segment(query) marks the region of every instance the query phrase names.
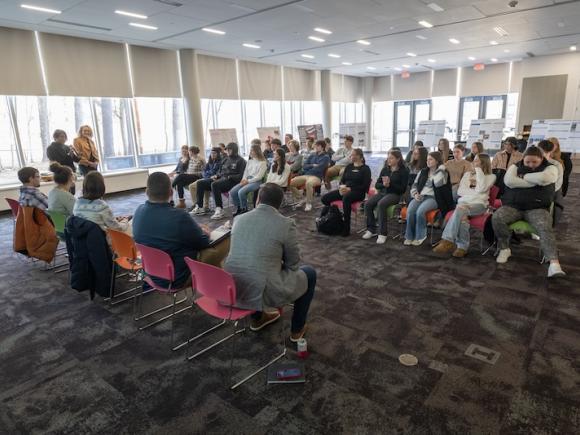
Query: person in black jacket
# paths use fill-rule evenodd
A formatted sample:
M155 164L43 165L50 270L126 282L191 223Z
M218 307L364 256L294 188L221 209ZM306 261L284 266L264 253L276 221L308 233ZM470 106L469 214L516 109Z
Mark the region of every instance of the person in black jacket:
M366 164L362 150L358 148L352 151L351 158L352 163L346 166L340 181L338 190L334 190L327 193L321 198L322 203L328 206L334 201L342 200L345 224L345 228L342 235L346 236L350 235L351 211L351 207L354 202L363 201L369 189L371 181L371 170Z
M407 188L409 175L409 171L406 167L402 155L400 151L391 149L375 185L377 193L369 198L365 205L365 210L367 226L367 231L363 234L363 239L370 239L377 236L377 220L375 216L375 208L379 219L377 244L385 244L387 237L387 209L391 206L399 203Z
M562 164L564 170L563 177L563 181L561 189L562 197L566 197L569 185L569 179L572 172L573 166L571 159L571 152L562 152L560 148L560 144L558 138L554 137L547 138L547 140L553 143L555 147L552 154L554 159L558 161Z
M79 160L71 146L66 145L67 135L65 131L58 129L53 132L53 142L47 147L46 152L47 156L50 161L59 163L60 165L70 167L74 175L76 171L76 167L74 163ZM73 183L70 189L71 194L75 195L75 185Z

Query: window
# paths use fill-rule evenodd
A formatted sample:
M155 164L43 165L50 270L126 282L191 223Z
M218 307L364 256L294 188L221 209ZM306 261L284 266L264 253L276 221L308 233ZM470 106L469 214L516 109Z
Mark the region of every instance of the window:
M340 125L348 123L365 123L364 103L355 103L333 102L332 105L332 134L333 144L337 146L339 145L339 141Z
M12 126L8 104L8 97L0 97L0 184L13 184L17 178L16 174L20 166L20 163Z
M241 152L245 154L245 150L241 141L243 140L242 119L242 111L241 102L238 100L213 100L215 127L219 129L230 128L236 128L238 143L241 149Z
M506 117L506 109L507 95L499 95L497 96L487 96L465 97L461 98L460 102L458 131L460 140L466 140L468 136L471 123L472 120L483 119L500 119Z
M446 120L446 128L444 137L451 141L455 141L457 137L457 124L458 116L459 98L454 96L448 96L444 97L436 97L432 98L432 120Z
M386 101L384 102L378 102L373 104L373 125L372 152L387 152L393 145L393 123L394 103L391 101Z
M515 136L516 132L516 122L517 110L519 98L519 93L511 93L507 95L507 99L506 116L505 114L506 122L506 131L507 135Z
M262 101L262 111L263 115L262 124L263 127L277 127L282 128L282 105L280 101Z
M260 101L256 100L243 100L244 118L244 136L243 145L249 152L249 147L251 140L258 137L257 128L262 126L261 114L260 105L261 107Z
M12 102L15 111L23 156L23 165L33 166L37 168L41 171L47 171L49 164L45 151L47 147L51 142L51 136L48 123L48 109L46 97L33 97L17 96L15 97L8 97Z
M416 130L420 122L431 119L431 100L417 100L415 101L399 101L395 102L394 115L394 133L393 135L395 140L394 145L403 149L410 148L416 137Z

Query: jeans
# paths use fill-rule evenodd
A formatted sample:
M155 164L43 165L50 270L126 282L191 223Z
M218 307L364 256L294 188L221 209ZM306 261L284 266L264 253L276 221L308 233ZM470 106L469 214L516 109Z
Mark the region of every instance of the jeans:
M386 236L387 234L387 207L398 204L401 198L401 195L389 193L388 194L379 193L368 198L365 205L366 221L367 230L373 233L377 233L377 220L374 213L375 209L377 210L378 222L378 234Z
M184 173L182 174L178 174L175 178L172 184L172 187L177 189L179 199L184 199L184 187L188 186L192 183L200 179L200 176L195 174L188 174Z
M308 284L306 292L304 294L294 301L294 306L291 324L291 331L294 333L299 332L304 328L311 302L313 298L317 279L317 272L312 266L301 266L300 268L306 275ZM263 312L257 311L251 316L254 320L259 320Z
M351 209L352 203L359 201L363 201L365 197L364 193L360 193L350 192L343 196L341 196L338 190L334 190L327 193L321 198L322 203L328 207L333 201L342 201L343 205L343 212L346 229L350 232L352 207Z
M434 197L428 196L424 196L422 201L412 200L408 206L407 211L407 221L405 235L406 240L421 240L426 238L427 230L427 226L426 213L433 210L437 209L437 203Z
M470 243L470 227L469 222L467 219L468 216L476 216L481 214L486 210L486 206L482 204L474 204L470 205L466 204L459 204L451 216L445 227L442 238L456 244L457 248L467 251Z
M238 184L231 189L230 193L230 197L235 206L239 208L246 209L248 208L247 199L248 194L252 192L256 195L255 192L259 190L261 183L260 181L256 182L252 182L245 185Z

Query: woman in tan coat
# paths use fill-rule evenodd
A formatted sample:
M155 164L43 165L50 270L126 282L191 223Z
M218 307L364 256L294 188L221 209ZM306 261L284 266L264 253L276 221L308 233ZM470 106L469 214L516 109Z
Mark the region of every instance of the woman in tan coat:
M79 169L82 176L86 175L89 171L97 170L99 162L99 158L95 143L92 139L93 135L92 127L84 125L79 128L78 137L74 139L73 146L74 151L79 160Z

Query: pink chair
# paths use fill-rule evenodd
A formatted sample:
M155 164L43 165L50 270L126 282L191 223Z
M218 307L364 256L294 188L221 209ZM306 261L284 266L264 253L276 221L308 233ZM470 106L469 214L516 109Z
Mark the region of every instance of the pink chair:
M187 301L187 292L184 299L177 301L177 294L182 291L186 291L191 286L187 285L177 288L173 288L172 284L175 279L174 265L172 259L168 254L161 250L136 243L135 245L141 256L142 265L144 274L143 280L155 291L160 294L172 296L173 299L172 304L161 307L145 315L142 315L142 308L143 296L147 291L142 290L140 296L138 316L134 318L137 321L146 318L170 308L172 309L172 313L139 328L139 330L143 330L170 318L172 319L171 340L171 344L172 350L177 350L182 346L173 347L174 329L174 316L192 307L188 306L176 311L176 305ZM152 277L163 279L169 282L168 287L163 287L155 282Z
M361 200L363 201L357 201L352 203L351 206L351 210L353 214L354 212L355 218L355 226L358 226L358 221L359 211L361 206L364 202L366 200ZM342 200L335 200L330 203L330 205L334 205L338 207L338 208L342 210L343 206L343 204ZM367 196L371 196L375 194L376 194L376 190L373 188L369 186L369 188L367 191ZM372 186L372 182L371 180L371 184Z
M235 337L240 333L244 332L246 328L237 329L238 322L248 318L254 311L234 307L236 300L236 287L232 275L222 269L186 257L185 261L192 273L192 287L200 296L193 301L200 309L215 318L223 321L192 338L192 322L190 322L190 332L188 340L182 345L190 343L214 331L230 322L232 326L232 333L192 355L187 357L189 361L194 359L233 337L230 364L230 372L233 367L233 359L235 352ZM282 320L282 351L266 364L229 388L233 390L246 382L284 356L286 352L284 329L284 323ZM283 310L279 309L281 315Z
M16 220L20 209L20 205L18 201L10 198L5 198L5 199L9 205L10 208L13 216L14 220Z

